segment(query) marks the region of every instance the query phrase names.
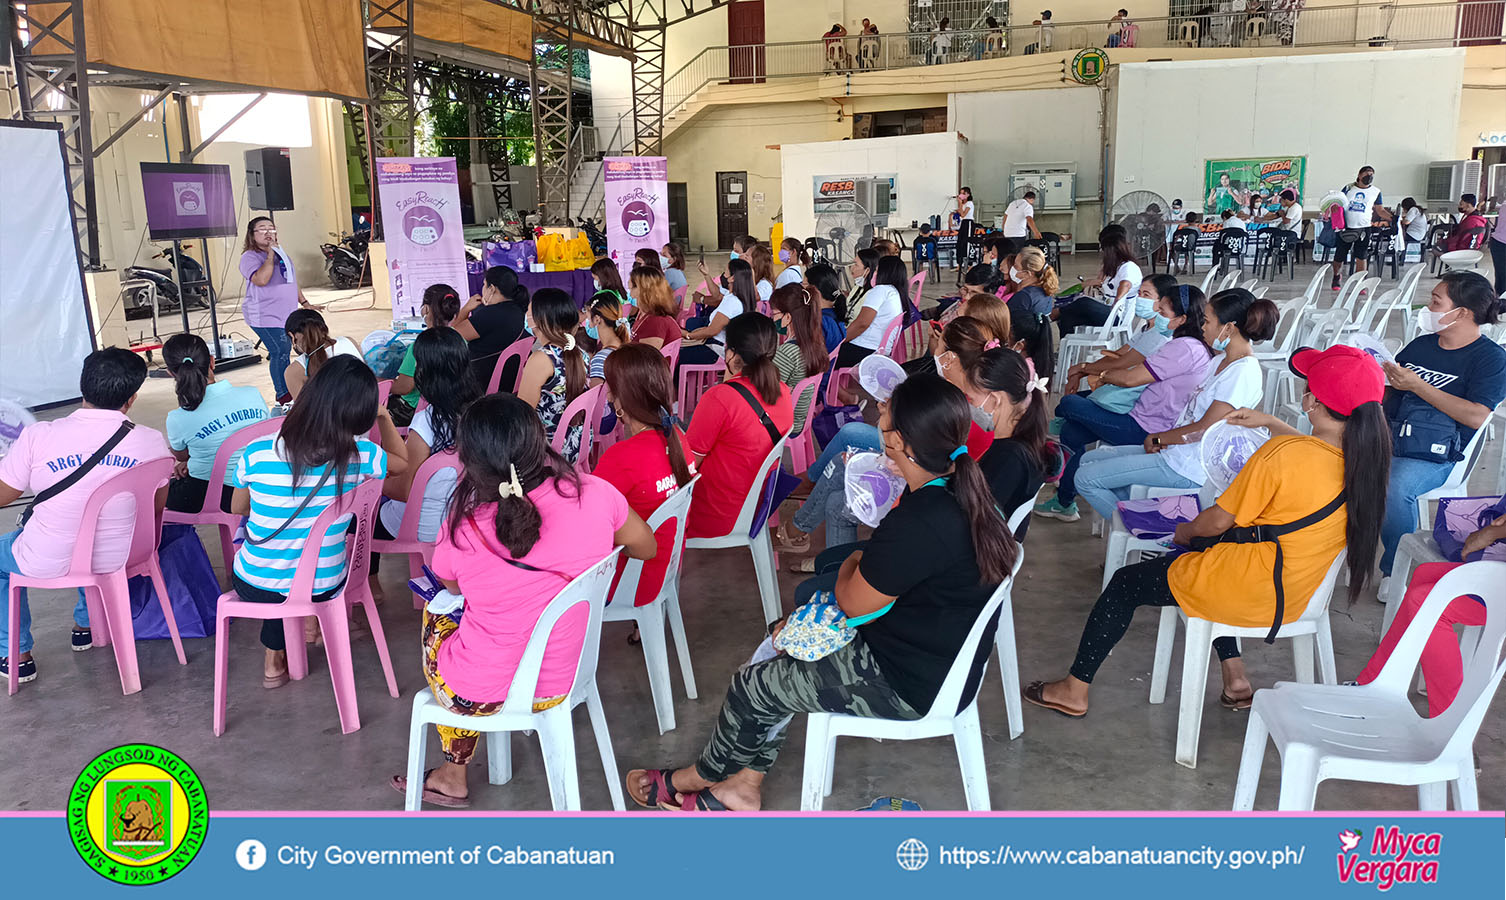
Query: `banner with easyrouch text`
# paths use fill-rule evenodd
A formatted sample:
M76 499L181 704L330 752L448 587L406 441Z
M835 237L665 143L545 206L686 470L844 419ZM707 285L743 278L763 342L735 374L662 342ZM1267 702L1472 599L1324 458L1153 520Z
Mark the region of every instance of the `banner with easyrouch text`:
M669 241L669 224L667 194L667 159L663 157L606 157L603 166L606 229L609 256L617 264L626 285L636 251L647 248L657 252Z
M430 285L441 283L451 286L464 299L468 282L457 169L454 158L393 158L378 158L376 169L385 237L389 283L394 319L418 315L423 293Z

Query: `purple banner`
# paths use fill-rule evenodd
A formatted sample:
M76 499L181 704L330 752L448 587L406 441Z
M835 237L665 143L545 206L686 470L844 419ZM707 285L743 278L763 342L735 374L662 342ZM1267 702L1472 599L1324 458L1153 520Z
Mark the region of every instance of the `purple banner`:
M645 248L658 252L669 240L669 229L667 195L667 161L665 157L605 157L603 170L606 228L609 256L617 265L626 284L636 251Z
M425 290L431 285L443 282L461 293L467 289L466 255L462 227L456 164L454 158L378 158L377 176L386 244L388 274L394 317L416 316Z

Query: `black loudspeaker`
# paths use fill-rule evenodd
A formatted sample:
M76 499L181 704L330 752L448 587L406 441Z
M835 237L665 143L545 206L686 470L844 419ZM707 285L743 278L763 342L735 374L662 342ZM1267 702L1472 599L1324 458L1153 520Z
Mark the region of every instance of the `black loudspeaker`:
M245 152L246 176L248 207L254 210L279 211L295 209L294 203L290 161L290 151L286 148L261 148Z

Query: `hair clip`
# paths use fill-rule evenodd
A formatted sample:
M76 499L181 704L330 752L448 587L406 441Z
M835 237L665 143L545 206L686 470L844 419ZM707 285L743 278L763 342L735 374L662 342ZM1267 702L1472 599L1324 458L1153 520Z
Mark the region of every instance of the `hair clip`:
M509 464L510 480L499 483L498 488L499 499L506 499L513 496L521 498L526 497L526 493L521 486L515 465Z
M984 347L985 351L994 349L1000 347L1000 341L995 338L987 342Z
M659 410L660 422L660 426L664 431L669 432L679 425L679 420L673 413L666 408L661 406Z
M811 305L811 297L809 289L802 286L803 302L804 305Z
M566 352L575 349L575 339L573 334L567 334L565 337L565 342L563 348Z

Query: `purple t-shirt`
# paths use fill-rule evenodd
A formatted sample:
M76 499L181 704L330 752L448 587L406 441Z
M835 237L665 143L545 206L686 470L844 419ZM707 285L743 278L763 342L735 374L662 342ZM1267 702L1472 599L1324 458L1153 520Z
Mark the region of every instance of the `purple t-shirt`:
M268 254L259 250L249 250L242 254L239 265L240 272L246 280L246 291L243 301L243 313L247 325L253 327L280 327L284 325L289 315L297 309L299 296L296 275L286 254L280 254L271 278L265 286L258 286L251 281L251 277L265 262Z
M1140 394L1130 414L1134 421L1149 433L1157 433L1173 427L1190 394L1207 376L1212 360L1207 347L1200 340L1190 337L1179 337L1168 341L1145 360L1145 366L1156 380Z

